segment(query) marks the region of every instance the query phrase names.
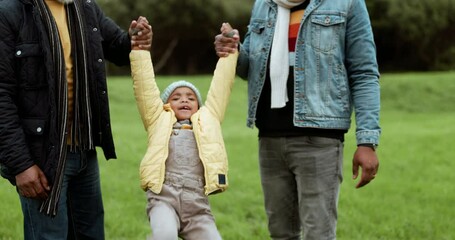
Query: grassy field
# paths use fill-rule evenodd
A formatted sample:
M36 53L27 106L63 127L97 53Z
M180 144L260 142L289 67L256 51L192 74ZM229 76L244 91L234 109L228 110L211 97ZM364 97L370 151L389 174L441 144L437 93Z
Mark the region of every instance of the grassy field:
M446 240L455 239L455 173L455 101L455 72L447 73L426 73L384 74L381 79L382 102L381 123L383 131L378 152L380 160L380 170L374 182L362 189L355 189L355 182L351 178L351 161L355 144L353 130L347 133L345 147L344 176L339 205L338 240L349 240L399 239L408 240ZM145 133L134 101L130 78L112 78L109 85L112 119L118 159L105 161L99 150L103 193L106 213L106 239L145 239L150 232L145 213L145 195L139 187L138 166L146 146ZM246 83L239 79L235 84L223 129L230 162L230 188L224 193L210 197L212 209L223 238L227 240L258 240L269 239L259 179L257 159L257 130L245 128L246 106ZM22 218L17 194L7 181L0 181L0 240L13 239L22 239ZM206 76L194 77L175 77L157 77L161 88L175 80L186 79L195 83L204 94L207 90L210 78Z

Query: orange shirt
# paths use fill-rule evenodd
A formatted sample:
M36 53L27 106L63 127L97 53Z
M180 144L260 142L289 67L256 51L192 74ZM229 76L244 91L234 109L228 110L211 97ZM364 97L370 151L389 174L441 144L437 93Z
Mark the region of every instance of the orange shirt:
M305 11L305 9L297 9L299 10L291 11L290 17L289 30L289 44L288 42L289 48L289 62L290 66L294 66L295 53L295 49L297 37L302 19Z

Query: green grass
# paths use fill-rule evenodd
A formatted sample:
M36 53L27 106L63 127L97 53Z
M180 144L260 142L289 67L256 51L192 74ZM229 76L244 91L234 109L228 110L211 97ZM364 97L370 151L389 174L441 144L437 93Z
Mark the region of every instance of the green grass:
M351 161L355 144L353 130L346 135L344 170L344 180L341 191L339 205L338 240L408 239L455 239L455 209L453 205L455 201L455 151L453 147L455 140L455 72L436 73L384 74L381 79L382 104L381 123L383 131L378 152L380 160L380 169L377 178L365 188L355 190L355 182L351 178ZM111 78L109 82L112 122L118 158L106 162L99 150L103 193L106 215L106 239L145 239L150 232L145 213L145 195L139 187L138 166L146 146L145 133L134 100L130 78ZM239 80L235 84L223 128L230 164L230 188L224 193L210 197L213 212L223 238L227 240L258 240L269 239L259 179L257 156L257 130L245 128L246 108L246 82ZM0 193L2 201L0 208L0 239L22 239L22 218L17 194L7 181L0 181ZM186 79L195 83L202 93L206 93L210 79L208 76L190 77L159 77L158 82L161 88L178 79Z

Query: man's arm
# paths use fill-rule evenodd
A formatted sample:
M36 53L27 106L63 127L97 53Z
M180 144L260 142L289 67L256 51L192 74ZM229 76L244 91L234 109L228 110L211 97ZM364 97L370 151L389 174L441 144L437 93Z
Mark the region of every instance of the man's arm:
M376 58L376 50L371 25L366 7L365 2L360 0L354 0L347 18L346 37L346 63L356 119L356 135L358 147L353 158L353 177L355 180L358 176L360 166L362 169L361 177L356 187L359 188L366 185L375 178L379 165L379 161L374 149L364 146L360 144L378 144L381 130L379 126L380 97L378 64Z
M15 24L10 20L17 20L17 16L6 16L12 12L2 8L0 12L0 60L0 92L0 164L3 164L2 169L8 169L2 174L7 174L7 178L17 186L19 193L25 197L43 199L47 197L47 191L50 189L46 178L44 174L34 162L31 157L28 146L25 139L25 134L19 116L19 110L17 105L18 91L19 85L15 65L15 37L19 28L10 28Z

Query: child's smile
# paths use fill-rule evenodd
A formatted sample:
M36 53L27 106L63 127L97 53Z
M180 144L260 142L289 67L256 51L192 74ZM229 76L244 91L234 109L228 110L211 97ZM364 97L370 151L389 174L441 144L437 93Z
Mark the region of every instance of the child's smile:
M193 90L187 87L179 87L173 91L169 98L168 103L170 103L172 109L175 113L176 117L178 121L190 119L191 116L198 110L199 106L197 97Z

